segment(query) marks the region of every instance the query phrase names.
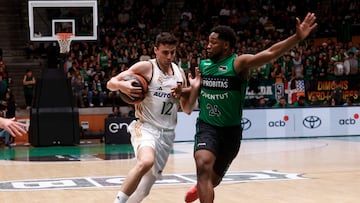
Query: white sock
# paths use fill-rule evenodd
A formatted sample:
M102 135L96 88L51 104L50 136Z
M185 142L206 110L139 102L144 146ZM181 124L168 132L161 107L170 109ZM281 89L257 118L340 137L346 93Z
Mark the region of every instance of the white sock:
M126 202L128 199L129 198L128 195L127 195L124 193L120 191L117 195L115 201L114 199L114 203L126 203Z

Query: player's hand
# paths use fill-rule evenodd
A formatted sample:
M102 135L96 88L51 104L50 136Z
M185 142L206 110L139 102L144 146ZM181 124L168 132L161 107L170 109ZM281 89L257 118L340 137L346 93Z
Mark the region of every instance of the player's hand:
M0 127L7 131L8 132L14 137L18 136L22 136L26 134L27 133L26 129L26 125L23 123L18 122L14 119L16 118L6 119L8 118L0 118Z
M306 38L310 33L313 29L314 30L317 25L316 21L316 17L314 13L308 13L303 21L301 23L299 18L296 18L297 23L296 26L296 35L302 40Z
M201 74L198 67L196 67L195 70L195 75L191 75L193 74L190 72L188 74L188 78L190 85L191 88L199 88L201 83Z
M132 99L136 98L141 96L142 90L142 88L140 87L133 86L133 83L136 83L136 80L134 79L130 80L124 81L126 80L120 81L121 84L119 90L130 97Z
M176 87L172 88L171 90L171 94L173 98L178 99L180 98L182 91L182 83L180 82L178 82Z

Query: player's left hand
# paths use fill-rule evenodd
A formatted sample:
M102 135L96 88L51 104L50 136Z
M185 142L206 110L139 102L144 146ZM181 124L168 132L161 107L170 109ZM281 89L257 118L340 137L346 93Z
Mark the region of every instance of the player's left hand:
M198 67L196 67L195 70L195 75L191 75L193 74L190 72L188 74L188 78L191 88L199 88L201 84L201 74Z
M180 98L182 91L182 83L180 82L178 82L176 87L172 88L171 90L171 94L173 98L178 99Z
M316 21L316 17L314 13L307 13L307 14L304 20L301 22L299 18L296 18L297 23L296 26L296 35L302 40L306 38L310 33L313 29L314 30L317 25Z

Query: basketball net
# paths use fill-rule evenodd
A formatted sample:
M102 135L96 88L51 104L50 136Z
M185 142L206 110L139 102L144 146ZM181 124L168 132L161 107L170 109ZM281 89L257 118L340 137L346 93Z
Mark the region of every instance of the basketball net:
M60 53L68 53L70 50L70 46L72 39L73 34L71 33L58 33L56 34L60 49Z

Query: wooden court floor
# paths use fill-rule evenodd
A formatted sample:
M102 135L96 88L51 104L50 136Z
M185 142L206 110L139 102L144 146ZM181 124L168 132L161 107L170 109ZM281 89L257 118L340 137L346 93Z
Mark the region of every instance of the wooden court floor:
M356 203L360 201L360 137L353 136L351 137L327 137L321 138L250 140L243 141L239 155L235 159L223 181L215 190L215 202L220 203L348 203ZM134 159L116 159L106 160L94 157L92 152L87 155L86 150L81 152L80 161L30 161L22 159L18 160L0 160L0 202L11 203L61 203L112 203L117 192L122 179L134 163ZM165 170L163 179L154 186L149 196L142 202L149 203L181 203L188 188L192 186L195 180L195 166L192 157L192 143L176 143ZM0 154L10 153L6 149L0 148ZM13 150L23 150L24 147L16 146ZM62 158L65 154L59 153L58 157ZM111 147L121 148L121 145Z

